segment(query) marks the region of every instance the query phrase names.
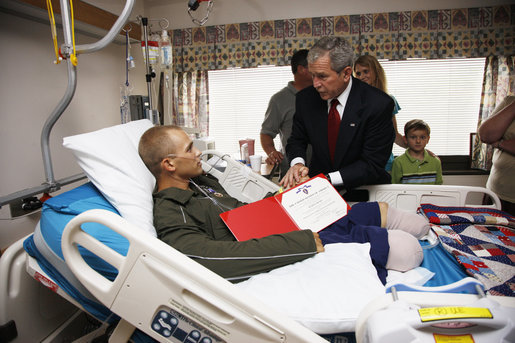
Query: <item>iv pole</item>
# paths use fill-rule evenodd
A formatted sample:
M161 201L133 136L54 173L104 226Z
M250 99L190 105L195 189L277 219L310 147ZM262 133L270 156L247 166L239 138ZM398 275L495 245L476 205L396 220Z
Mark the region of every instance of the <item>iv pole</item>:
M140 21L143 28L143 38L145 50L145 60L146 76L147 90L149 102L149 109L146 110L146 118L152 121L153 125L159 125L164 123L160 123L159 115L159 111L155 109L153 105L152 90L152 79L156 77L156 74L150 62L149 56L148 37L149 33L148 24L148 18L144 17L138 16L138 20Z
M151 92L152 78L154 78L156 74L155 73L150 65L149 60L148 36L148 18L144 17L140 19L143 27L143 31L145 48L145 59L146 77L148 97L149 101L149 105L150 111L146 113L148 119L149 119L155 124L150 115L153 108L153 101Z

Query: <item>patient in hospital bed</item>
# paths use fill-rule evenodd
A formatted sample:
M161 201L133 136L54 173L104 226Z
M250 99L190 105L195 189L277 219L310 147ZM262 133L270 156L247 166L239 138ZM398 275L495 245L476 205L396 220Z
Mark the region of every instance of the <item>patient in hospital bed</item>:
M146 131L139 142L139 154L146 166L156 178L157 183L154 195L154 224L159 238L204 266L232 282L242 281L254 275L307 259L324 250L324 245L331 243L369 243L371 260L381 281L386 282L387 269L405 271L419 266L424 256L418 240L428 232L430 226L423 217L391 208L387 204L374 202L355 204L348 215L316 234L309 230L295 231L241 242L237 242L218 214L245 204L229 196L218 182L212 177L203 175L200 159L200 152L194 147L189 137L182 129L172 126L155 126Z

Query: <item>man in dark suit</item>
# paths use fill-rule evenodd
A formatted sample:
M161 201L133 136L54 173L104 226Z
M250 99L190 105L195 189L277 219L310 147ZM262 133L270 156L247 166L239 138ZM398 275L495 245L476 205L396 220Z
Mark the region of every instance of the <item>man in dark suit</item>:
M391 118L394 104L390 96L376 88L368 85L352 77L352 68L354 57L353 49L347 41L339 37L325 37L318 40L308 53L308 67L313 79L313 86L296 93L296 111L293 121L292 133L285 148L291 166L280 185L289 186L298 182L303 175L313 176L321 173L325 174L336 188L349 190L362 185L386 183L390 183L391 177L384 169L390 155L395 136ZM308 169L305 165L306 155L306 148L309 143L313 149L312 159Z

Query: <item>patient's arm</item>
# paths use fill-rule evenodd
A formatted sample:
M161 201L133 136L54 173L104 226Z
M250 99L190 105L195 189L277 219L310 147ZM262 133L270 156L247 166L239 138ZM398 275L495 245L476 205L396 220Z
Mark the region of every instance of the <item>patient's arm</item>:
M492 144L494 147L500 150L505 151L511 154L511 155L515 155L515 138L508 140L500 140Z
M501 140L505 132L509 126L515 119L515 100L512 103L504 108L496 114L492 116L482 123L478 131L480 138L483 143L489 144L493 144Z
M258 273L267 272L273 269L303 260L314 255L319 247L313 237L312 231L308 230L288 232L284 234L271 236L239 242L232 240L217 240L211 237L199 227L189 226L165 228L159 231L158 237L165 242L194 260L223 277L235 281L240 281Z
M154 208L155 224L158 238L223 277L238 281L253 275L303 260L314 255L317 251L317 245L311 230L294 231L283 234L238 242L221 219L215 205L208 201L204 202L191 203L187 206L173 201L159 201Z

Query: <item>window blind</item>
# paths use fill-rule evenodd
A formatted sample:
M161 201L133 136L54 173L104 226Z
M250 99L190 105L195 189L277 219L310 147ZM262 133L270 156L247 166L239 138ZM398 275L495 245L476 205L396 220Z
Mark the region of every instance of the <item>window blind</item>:
M286 86L293 78L290 67L265 66L256 68L232 69L209 72L209 109L210 113L209 124L209 136L214 138L216 149L223 152L232 154L239 158L239 139L251 138L255 140L255 153L264 155L260 142L259 135L264 116L271 96ZM278 135L274 141L276 148L280 149L280 143Z
M462 59L388 61L380 61L385 70L388 86L388 92L396 98L401 108L400 112L396 115L399 133L404 134L404 124L411 119L421 119L427 122L431 129L431 137L427 148L439 155L469 155L470 133L476 132L481 96L483 73L485 58L468 58ZM402 154L404 149L394 144L394 155Z
M402 109L397 115L398 131L403 134L404 123L412 119L423 119L431 126L431 138L427 148L439 155L469 155L469 133L476 132L485 58L466 59L384 61L380 61L387 75L388 92L396 97ZM209 91L210 105L209 135L214 138L217 150L239 156L239 139L251 138L255 139L255 153L264 155L259 140L259 132L270 97L293 79L290 67L265 66L256 68L242 69L232 69L209 72ZM393 154L400 155L405 151L394 144ZM281 147L277 136L275 140L276 148Z

